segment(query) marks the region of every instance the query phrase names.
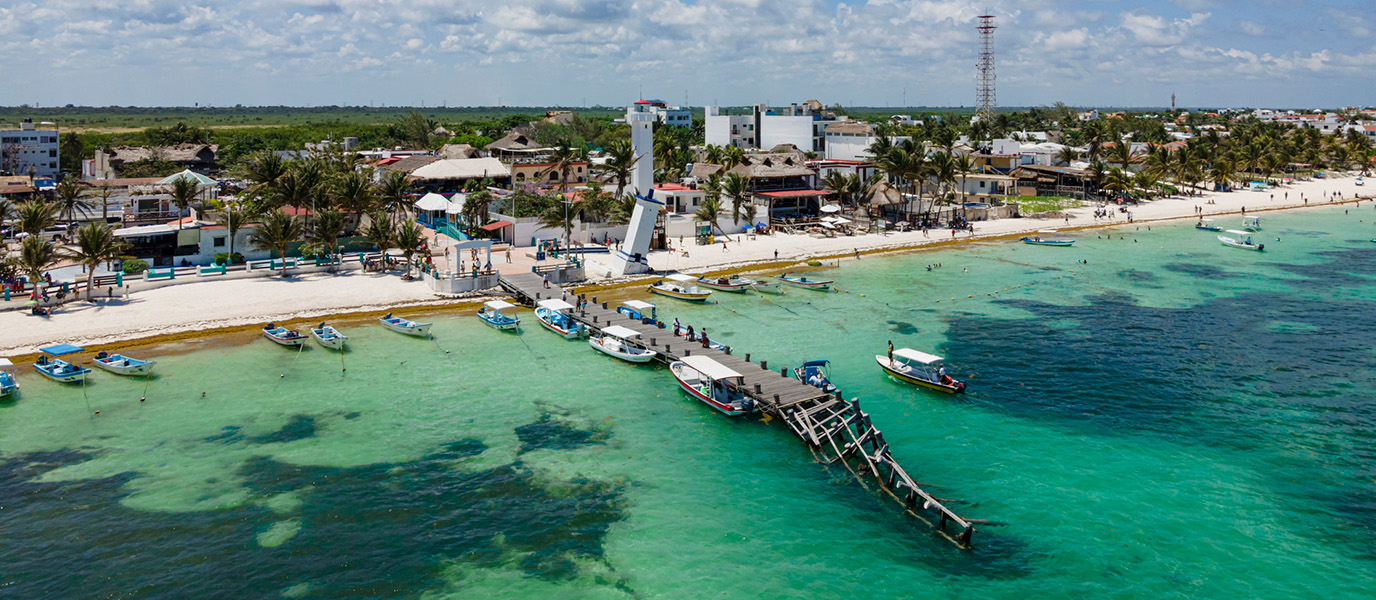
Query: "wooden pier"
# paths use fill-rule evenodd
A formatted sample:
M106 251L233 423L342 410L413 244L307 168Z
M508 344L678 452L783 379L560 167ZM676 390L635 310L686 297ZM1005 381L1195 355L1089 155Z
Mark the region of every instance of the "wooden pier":
M963 548L971 545L974 525L945 506L942 501L922 489L892 456L882 433L861 409L857 399L845 400L840 391L832 395L787 375L787 369L771 370L765 360L752 361L750 354L735 349L715 350L673 335L672 331L631 319L605 302L600 304L591 296L585 309L574 314L575 318L595 331L616 324L639 332L645 347L658 353L656 358L667 363L689 355L704 355L744 376L744 393L756 403L756 409L782 421L791 431L806 443L817 458L828 463L839 463L852 472L862 484L870 475L881 489L900 503L906 512L932 526L940 535ZM502 275L500 285L520 302L530 306L542 299L560 298L564 291L553 283L546 289L542 276L534 273Z

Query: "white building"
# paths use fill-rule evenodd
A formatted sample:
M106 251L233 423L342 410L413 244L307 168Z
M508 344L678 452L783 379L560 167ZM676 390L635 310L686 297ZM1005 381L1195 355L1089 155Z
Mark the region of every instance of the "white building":
M850 120L830 122L824 130L825 143L824 157L829 160L852 161L869 161L875 158L869 151L869 147L878 139L876 128L866 123ZM890 141L896 146L910 140L910 136L893 136Z
M668 106L663 100L644 100L646 103L647 111L656 116L659 122L669 126L682 127L686 128L692 126L692 121L691 110L687 108L678 106Z
M791 145L803 152L822 153L825 149L824 131L830 124L845 120L836 117L825 111L825 107L816 101L809 101L802 104L793 104L786 110L774 111L762 104L753 105L749 114L739 115L723 114L719 107L705 107L705 141L707 145L734 146L749 149L769 150L781 145Z
M25 119L18 128L0 131L0 174L23 175L33 175L40 178L55 177L59 172L59 135L57 130L37 130L31 119Z
M745 149L757 148L755 128L755 119L753 115L731 115L723 112L717 107L705 107L705 125L704 129L705 141L707 145L738 147Z

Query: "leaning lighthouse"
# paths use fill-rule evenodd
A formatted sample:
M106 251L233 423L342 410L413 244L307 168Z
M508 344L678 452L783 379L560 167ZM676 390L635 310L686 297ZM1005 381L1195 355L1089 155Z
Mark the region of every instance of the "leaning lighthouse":
M632 128L631 140L633 152L636 157L630 180L625 188L627 193L642 195L649 195L653 185L653 135L652 126L657 116L649 110L651 105L648 101L642 99L627 108L626 121Z

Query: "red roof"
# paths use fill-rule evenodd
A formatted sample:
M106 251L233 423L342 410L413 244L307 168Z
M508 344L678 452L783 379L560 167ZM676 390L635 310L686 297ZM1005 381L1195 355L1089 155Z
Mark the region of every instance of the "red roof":
M195 223L196 219L191 216L169 222L165 225L171 226L184 225Z
M758 194L764 196L774 198L790 198L827 195L829 192L808 189L809 190L791 190L767 192L762 192Z
M285 206L280 209L289 216L308 216L313 214L313 212L310 208L289 206Z
M660 183L658 184L654 184L654 189L669 192L691 191L695 191L694 189L680 184L666 183Z
M482 229L488 231L495 231L514 224L510 221L506 220L499 220L479 227Z
M652 103L646 100L642 99L637 101L633 104L637 105L646 104L650 104Z
M402 157L393 156L379 160L376 164L379 166L384 166L392 164L401 161Z

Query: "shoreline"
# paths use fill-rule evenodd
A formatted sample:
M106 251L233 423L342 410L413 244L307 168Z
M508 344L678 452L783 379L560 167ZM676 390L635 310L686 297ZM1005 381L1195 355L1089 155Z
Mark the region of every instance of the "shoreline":
M358 322L388 311L415 310L407 315L447 314L478 307L484 299L505 294L481 294L471 298L437 298L422 282L355 274L275 280L208 281L141 292L126 302L76 303L41 322L23 321L37 317L16 312L0 313L0 329L21 332L0 349L0 354L25 365L37 357L37 348L51 343L72 342L93 352L138 348L254 332L268 321L292 325L312 325L320 320ZM856 253L872 257L939 249L970 243L1013 241L1044 227L1069 232L1200 219L1200 215L1181 213L1192 204L1204 209L1203 219L1240 215L1245 202L1254 202L1248 213L1275 213L1336 207L1373 200L1343 188L1343 198L1325 197L1320 202L1275 204L1256 192L1207 192L1197 198L1165 198L1132 207L1133 221L1093 219L1094 205L1062 211L1064 217L1052 220L1026 218L976 222L976 228L984 227L986 232L946 239L919 237L921 232L818 239L807 235L764 236L748 242L738 237L732 242L746 249L736 257L726 255L674 269L662 264L651 265L661 272L677 270L687 273L718 275L815 269L805 262L855 260ZM568 288L572 293L621 292L645 283L658 275L640 275L585 282ZM157 320L159 313L198 312L185 304L205 305L210 313L218 300L224 309L241 311L233 316L204 318L198 315L150 326L143 323ZM1354 187L1353 177L1299 183L1285 189L1301 195L1323 183ZM126 323L79 335L69 333L83 320L103 325L121 316ZM253 311L251 299L235 302L233 288L251 288L240 290L266 306L263 310ZM651 254L660 263L674 259L671 252ZM45 325L49 332L25 332L29 325ZM279 294L264 293L269 287L288 284ZM792 252L786 257L761 254L782 249ZM808 252L805 245L834 246ZM373 298L355 295L366 288ZM892 234L909 238L889 242ZM343 297L351 298L348 305L337 305ZM694 247L699 254L713 246ZM287 308L293 300L305 306ZM142 320L131 318L137 313L147 317Z

